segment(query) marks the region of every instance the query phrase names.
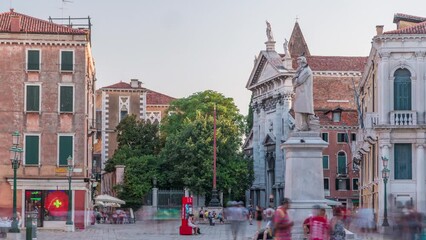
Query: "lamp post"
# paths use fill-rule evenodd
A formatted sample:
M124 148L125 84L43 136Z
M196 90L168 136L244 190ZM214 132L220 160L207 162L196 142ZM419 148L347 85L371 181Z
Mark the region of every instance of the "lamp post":
M389 161L387 157L382 157L383 166L382 175L383 180L384 184L384 217L383 221L382 226L385 227L389 226L387 215L387 187L386 187L389 177L390 170L386 167L388 167L388 161Z
M213 148L213 184L212 197L210 202L209 207L220 207L220 203L218 197L218 193L216 187L216 148L217 150L216 143L216 103L214 106L214 129Z
M68 192L68 208L66 225L69 225L69 230L72 231L72 227L73 223L72 218L72 199L71 184L71 180L74 167L73 160L71 156L70 155L67 159L67 165L68 181L69 185Z
M12 146L10 149L10 159L12 166L14 174L13 183L13 219L11 227L10 232L15 233L19 233L20 231L18 225L17 213L16 200L17 182L16 184L17 176L17 169L19 168L21 161L21 155L23 151L19 146L19 142L20 134L17 130L12 135Z

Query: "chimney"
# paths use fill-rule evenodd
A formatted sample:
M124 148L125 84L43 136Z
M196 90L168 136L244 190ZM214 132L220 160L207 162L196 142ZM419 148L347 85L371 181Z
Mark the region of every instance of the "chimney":
M10 28L11 32L20 32L21 30L21 17L18 15L11 15L10 18ZM10 11L13 12L13 10Z
M131 83L130 84L132 88L139 88L140 87L140 83L138 79L131 79Z
M383 33L384 26L382 25L376 25L376 35L382 35Z

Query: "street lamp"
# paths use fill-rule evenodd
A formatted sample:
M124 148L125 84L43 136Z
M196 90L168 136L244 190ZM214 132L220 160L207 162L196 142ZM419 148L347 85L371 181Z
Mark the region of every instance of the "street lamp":
M73 160L71 156L70 155L67 159L67 165L68 181L69 185L68 194L68 208L66 225L73 225L72 216L72 199L71 184L71 180L74 167ZM72 227L71 228L72 230Z
M382 155L382 161L383 165L382 176L384 184L384 217L383 221L382 226L385 227L389 226L387 215L387 190L386 185L388 181L389 177L390 170L387 168L389 159L387 157L383 157Z
M218 194L216 186L216 153L217 149L216 142L216 104L214 104L214 128L213 155L213 182L212 197L210 202L209 207L220 207L220 203L218 198Z
M19 146L19 142L20 134L17 130L12 135L12 144L13 144L9 151L10 151L10 159L12 166L14 174L13 185L13 219L11 227L10 232L15 233L19 233L20 231L18 225L17 213L16 200L17 183L16 182L17 169L19 168L21 161L21 155L23 151Z

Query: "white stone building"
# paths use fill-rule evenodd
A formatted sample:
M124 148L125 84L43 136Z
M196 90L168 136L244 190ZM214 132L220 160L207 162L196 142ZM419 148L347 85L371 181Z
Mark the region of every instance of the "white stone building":
M284 175L285 171L284 154L280 147L281 143L288 137L290 126L294 120L288 112L291 106L292 85L291 78L294 72L292 69L292 60L287 48L286 57L280 56L275 50L275 42L272 38L265 42L266 46L266 50L262 50L255 59L254 66L248 82L246 88L252 92L253 128L243 148L252 154L255 179L250 191L248 198L250 203L255 206L259 205L264 207L270 204L277 206L279 199L284 195Z
M371 50L366 68L359 86L361 110L363 111L363 128L359 129L358 140L358 158L361 162L361 206L374 209L376 224L381 225L384 219L385 199L387 206L387 212L391 225L393 221L393 214L408 204L413 204L421 213L426 211L425 155L426 125L426 63L425 59L426 47L426 18L411 16L403 14L395 14L394 21L397 25L397 30L383 32L383 26L377 26L377 35L373 38ZM387 196L384 196L385 187L382 178L383 158L389 159L388 167L390 175L387 185Z

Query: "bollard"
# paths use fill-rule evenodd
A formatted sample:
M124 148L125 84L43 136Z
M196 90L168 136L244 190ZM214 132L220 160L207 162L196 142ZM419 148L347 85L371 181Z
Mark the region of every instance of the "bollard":
M37 240L37 225L38 221L37 216L33 216L31 223L32 223L32 240Z
M32 229L33 227L31 215L29 215L31 214L27 215L26 222L26 240L32 240Z

